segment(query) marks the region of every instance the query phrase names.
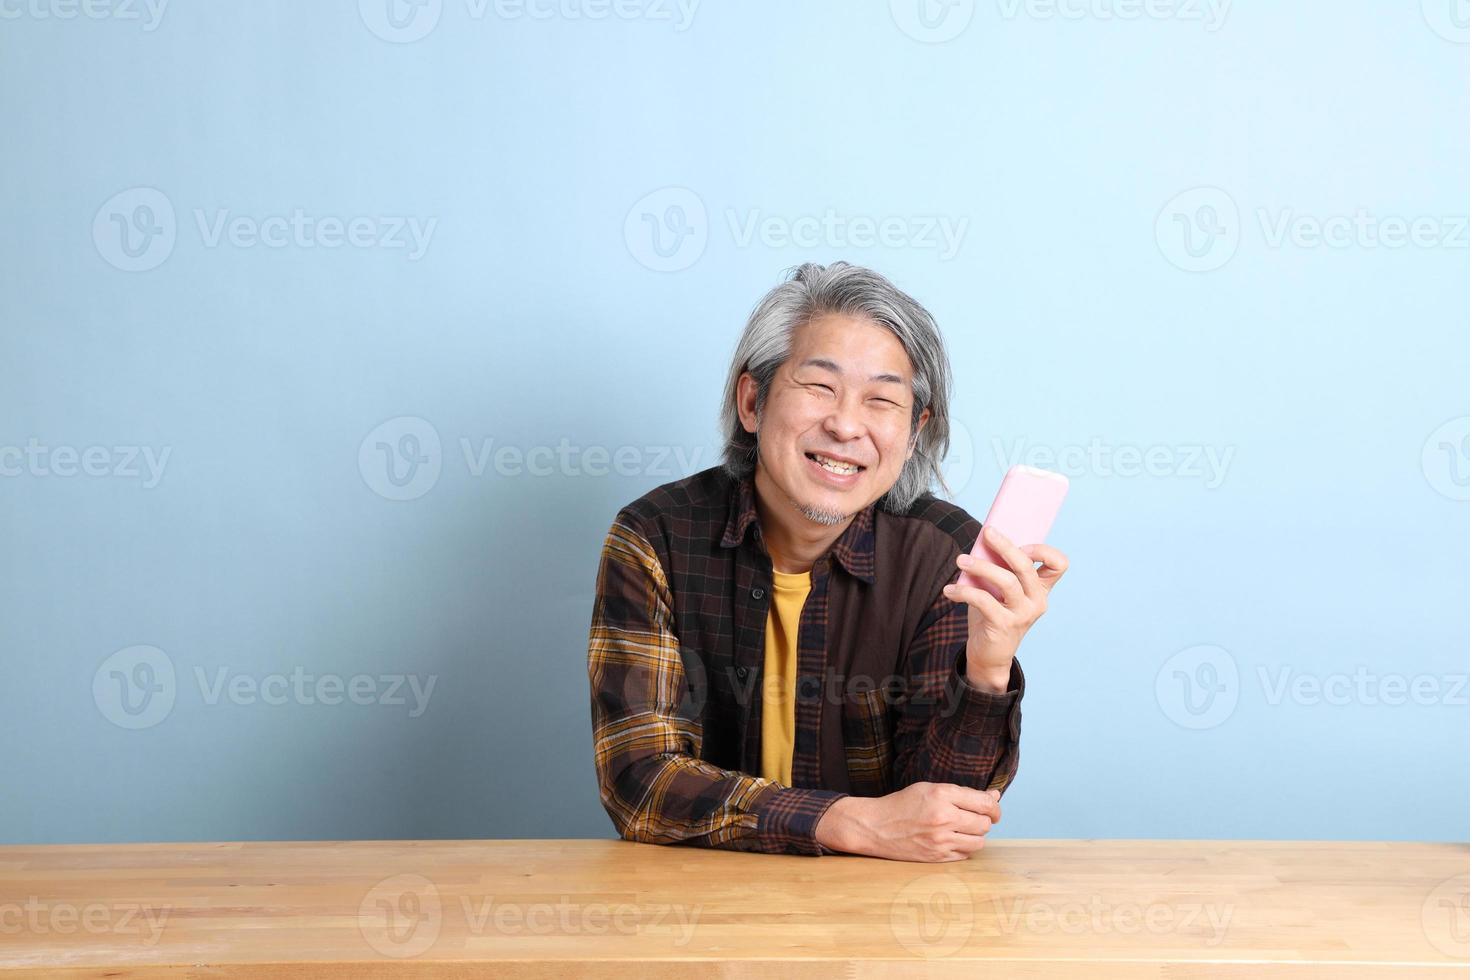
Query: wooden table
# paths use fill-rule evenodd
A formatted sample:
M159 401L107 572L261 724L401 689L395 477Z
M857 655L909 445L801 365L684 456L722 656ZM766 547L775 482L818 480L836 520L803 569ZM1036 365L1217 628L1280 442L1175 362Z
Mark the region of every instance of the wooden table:
M848 856L777 856L600 840L241 843L0 847L0 977L308 977L469 976L665 978L719 977L1124 977L1400 977L1411 968L1470 971L1470 844L1023 840L996 838L964 864L922 865Z

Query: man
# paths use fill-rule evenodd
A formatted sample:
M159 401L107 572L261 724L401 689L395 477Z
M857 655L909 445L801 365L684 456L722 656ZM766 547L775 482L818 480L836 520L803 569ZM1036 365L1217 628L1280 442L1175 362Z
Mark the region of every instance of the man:
M757 305L737 346L724 394L724 464L657 488L620 510L603 545L588 647L595 757L602 802L622 837L631 840L813 855L842 852L913 861L960 861L979 848L1000 814L999 797L1016 772L1024 677L1014 654L1068 565L1064 554L1043 544L1019 548L987 529L987 542L1011 567L971 564L968 554L981 527L965 510L928 492L948 448L950 367L938 328L922 306L871 269L840 263L802 266ZM995 585L1002 595L952 583L961 568Z

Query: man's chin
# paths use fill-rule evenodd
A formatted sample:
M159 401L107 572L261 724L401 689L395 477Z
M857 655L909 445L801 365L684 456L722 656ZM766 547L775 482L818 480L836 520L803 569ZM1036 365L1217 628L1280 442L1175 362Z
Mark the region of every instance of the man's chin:
M853 516L846 511L815 504L804 503L793 498L792 502L798 511L809 520L815 523L826 526L838 526Z

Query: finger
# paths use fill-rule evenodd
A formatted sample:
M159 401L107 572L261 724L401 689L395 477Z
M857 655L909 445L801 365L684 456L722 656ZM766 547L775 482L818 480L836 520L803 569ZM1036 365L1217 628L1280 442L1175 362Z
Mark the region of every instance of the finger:
M1069 562L1065 554L1057 549L1044 544L1034 544L1022 547L1022 551L1033 560L1041 562L1043 566L1036 572L1041 583L1048 592L1069 568Z
M993 821L998 820L1000 814L998 799L988 790L984 791L951 783L949 801L963 810L989 817Z
M994 821L988 816L981 814L975 814L969 811L959 810L960 817L954 828L955 832L980 836L987 834L994 825Z
M1044 594L1044 589L1037 575L1033 560L994 526L986 526L981 530L985 537L987 546L1009 566L1019 581L1025 595L1034 598Z
M946 585L943 590L945 595L956 602L962 602L977 607L989 621L1001 622L1012 614L1000 601L983 588L957 582ZM1016 596L1017 602L1022 597L1017 586Z
M973 587L980 581L989 582L1001 592L1000 598L1007 606L1017 602L1025 596L1024 589L1015 574L1006 568L995 564L987 560L971 560L969 564L961 567L962 572L959 583ZM975 579L975 582L965 581L965 576Z
M986 841L985 836L955 832L950 839L950 846L967 858L970 854L983 848Z

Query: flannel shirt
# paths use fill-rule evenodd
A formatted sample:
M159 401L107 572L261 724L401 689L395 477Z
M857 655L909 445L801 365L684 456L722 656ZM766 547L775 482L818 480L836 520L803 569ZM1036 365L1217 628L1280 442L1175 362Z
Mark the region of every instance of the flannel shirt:
M602 546L589 638L588 666L595 761L600 798L620 837L636 841L816 855L833 852L815 840L815 827L828 806L845 795L881 796L921 780L1004 790L1017 770L1024 675L1016 661L1005 693L980 690L964 678L969 606L943 596L942 587L959 575L954 559L972 548L981 524L960 507L926 492L901 516L870 505L854 517L826 555L815 562L799 629L792 787L760 777L761 677L773 566L762 539L752 478L736 481L717 466L650 491L618 511Z

